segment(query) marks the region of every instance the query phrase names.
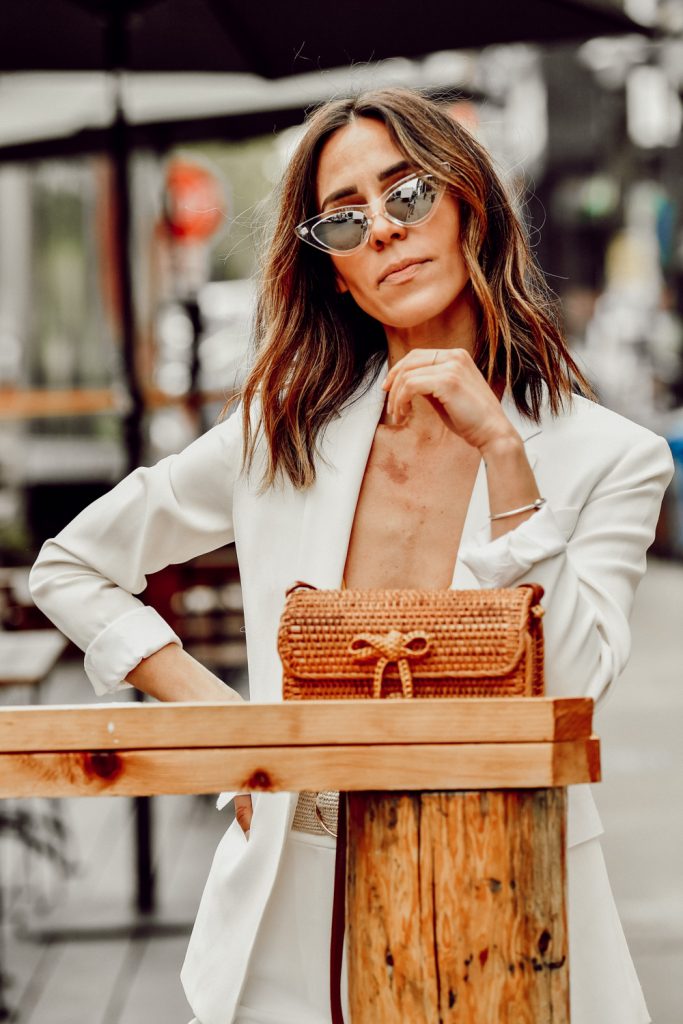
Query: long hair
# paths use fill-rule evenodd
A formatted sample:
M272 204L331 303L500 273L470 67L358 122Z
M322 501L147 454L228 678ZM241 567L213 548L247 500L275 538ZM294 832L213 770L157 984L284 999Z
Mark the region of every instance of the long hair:
M263 484L272 485L281 472L299 489L314 482L316 443L322 430L365 380L369 386L386 356L386 336L380 323L361 310L349 295L337 292L331 258L297 239L295 225L316 214L316 175L321 148L333 133L361 116L383 122L396 146L409 161L443 181L460 203L461 245L479 315L473 359L490 385L505 383L520 413L539 421L545 384L550 411L557 415L576 389L591 396L591 389L568 350L559 323L557 303L531 253L525 231L485 149L437 103L408 89L387 88L325 103L312 114L280 184L278 213L273 236L264 260L255 321L256 358L242 391L245 465L251 466L261 431L268 455ZM260 406L255 424L250 413L256 397Z

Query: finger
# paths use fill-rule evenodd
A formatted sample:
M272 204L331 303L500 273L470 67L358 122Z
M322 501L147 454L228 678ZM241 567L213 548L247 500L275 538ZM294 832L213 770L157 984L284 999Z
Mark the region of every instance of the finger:
M252 799L250 794L242 794L236 796L234 800L235 808L235 817L245 834L250 828L253 814Z
M404 374L394 388L393 415L398 420L404 419L410 411L414 397L420 395L424 397L431 396L439 400L442 400L444 385L443 375L436 370L428 367Z
M428 363L412 368L404 368L394 379L389 394L388 404L396 410L397 406L397 400L402 393L406 382L418 379L424 382L437 384L444 379L445 374L450 374L453 369L452 362L447 368L441 363Z
M392 368L388 371L382 386L387 390L390 388L397 375L406 370L431 365L444 350L438 349L417 348L412 350L396 362Z
M470 367L476 369L475 365L469 352L465 349L458 347L451 348L417 348L412 350L404 356L390 369L382 385L386 391L390 388L398 375L409 370L447 364L452 366L454 363L466 370Z

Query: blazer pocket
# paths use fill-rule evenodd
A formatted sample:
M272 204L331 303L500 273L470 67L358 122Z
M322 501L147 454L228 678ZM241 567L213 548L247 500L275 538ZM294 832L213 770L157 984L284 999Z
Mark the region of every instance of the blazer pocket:
M562 508L552 508L553 516L560 530L566 541L570 539L575 529L581 510L579 507L564 507Z

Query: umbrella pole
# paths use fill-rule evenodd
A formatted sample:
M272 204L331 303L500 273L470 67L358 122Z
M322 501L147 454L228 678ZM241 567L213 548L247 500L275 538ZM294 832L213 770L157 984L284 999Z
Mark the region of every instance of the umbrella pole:
M122 355L130 404L123 421L123 429L127 469L129 473L140 465L142 454L142 429L144 406L136 359L136 332L130 246L131 232L131 207L130 194L128 128L122 108L120 94L117 89L117 108L112 130L112 157L115 194L116 272L118 283Z
M136 356L136 331L131 254L130 145L121 87L121 70L127 66L127 15L122 5L113 4L107 26L108 64L115 77L115 115L111 130L111 152L115 197L115 254L119 301L122 353L130 404L123 420L123 431L128 473L140 466L142 452L142 434L144 406ZM152 834L151 801L149 797L135 797L134 802L136 881L136 907L139 913L147 915L155 909L154 875L152 864ZM135 700L144 701L144 694L136 689Z
M112 151L116 200L116 252L119 287L123 361L125 369L130 404L123 423L123 429L128 473L140 466L142 452L143 399L138 377L135 341L136 337L130 245L131 211L130 195L128 129L122 108L120 92L117 88L117 109L112 131ZM154 910L155 900L151 845L152 841L151 803L150 797L135 797L134 803L136 878L136 907L141 914L149 914ZM144 701L144 694L136 689L135 700Z

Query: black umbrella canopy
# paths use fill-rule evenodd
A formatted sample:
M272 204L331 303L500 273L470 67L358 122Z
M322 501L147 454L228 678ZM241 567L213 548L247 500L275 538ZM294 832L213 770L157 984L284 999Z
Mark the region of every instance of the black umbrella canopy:
M548 42L573 40L643 30L618 10L572 0L458 0L424 6L414 0L345 0L335 7L320 0L260 0L250 3L240 0L2 0L2 34L0 38L0 71L39 70L97 70L121 67L136 71L252 72L269 78L397 56L418 57L438 50L470 48L505 42Z

